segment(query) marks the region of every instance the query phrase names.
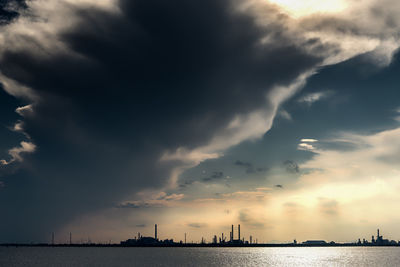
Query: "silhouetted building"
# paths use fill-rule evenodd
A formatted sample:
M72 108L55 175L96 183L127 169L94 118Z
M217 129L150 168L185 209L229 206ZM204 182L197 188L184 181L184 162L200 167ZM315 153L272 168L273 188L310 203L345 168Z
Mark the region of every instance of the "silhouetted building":
M244 242L244 240L241 240L240 237L240 223L238 226L238 239L234 239L234 225L232 225L232 228L230 242L228 243L236 245L241 244L245 243Z
M387 239L383 239L383 236L380 235L380 232L378 228L377 230L377 237L375 241L375 244L378 245L389 245L390 243L391 242Z
M215 244L217 244L217 237L218 236L214 235L212 243Z
M400 245L400 243L397 242L393 240L383 239L383 237L384 236L380 235L380 231L381 230L377 229L377 234L376 239L372 234L371 241L371 242L366 241L368 240L363 239L362 244L363 245L373 245L378 246L395 245ZM360 246L360 241L358 243Z
M128 246L143 246L162 245L170 245L175 244L173 240L173 239L158 240L158 233L157 224L155 224L154 233L154 237L143 237L139 232L138 234L138 238L133 239L129 239L125 241L121 241L121 245Z

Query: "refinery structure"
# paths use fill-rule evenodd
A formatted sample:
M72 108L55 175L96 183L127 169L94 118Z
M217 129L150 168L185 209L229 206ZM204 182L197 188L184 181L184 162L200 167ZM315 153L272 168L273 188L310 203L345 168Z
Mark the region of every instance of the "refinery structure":
M139 232L133 239L129 239L121 242L121 245L127 246L156 245L187 245L186 238L186 232L185 235L185 239L178 242L174 242L174 240L172 239L159 240L157 232L157 224L155 224L154 229L154 237L148 237L142 236ZM211 243L207 243L203 237L199 244L205 244L236 245L244 245L253 244L252 236L251 235L248 241L241 237L240 228L240 223L237 227L237 239L235 239L234 229L234 225L231 226L231 231L229 234L229 239L226 238L226 234L225 237L223 232L220 237L214 236ZM191 244L196 244L194 243L188 243Z
M364 240L359 239L355 242L345 243L337 243L333 241L328 242L324 240L309 240L299 243L295 240L290 243L272 244L260 243L250 235L248 240L241 236L241 232L240 223L237 227L237 236L235 233L234 225L231 226L231 230L229 233L229 237L222 232L220 236L214 235L210 242L207 242L203 237L200 242L187 242L186 237L187 233L184 233L184 240L176 242L172 239L165 239L163 240L158 238L158 227L155 223L154 230L154 237L148 237L144 236L139 233L134 238L123 241L119 244L122 246L199 246L222 247L234 247L251 246L270 247L301 246L305 247L310 246L400 246L400 241L396 241L383 238L378 228L376 237L372 236L370 241L363 239Z
M362 242L361 239L358 239L357 245L400 245L400 241L398 242L397 242L393 240L383 239L383 237L380 233L379 229L377 229L377 234L376 239L372 234L371 241L372 242L370 242L365 239L364 238Z

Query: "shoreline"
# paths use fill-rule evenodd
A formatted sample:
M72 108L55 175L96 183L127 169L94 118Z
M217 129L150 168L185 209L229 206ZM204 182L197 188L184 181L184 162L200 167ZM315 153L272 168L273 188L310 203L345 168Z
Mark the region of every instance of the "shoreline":
M153 247L157 248L164 247L169 247L182 248L186 247L193 248L199 247L200 248L204 247L221 248L234 248L241 247L245 248L270 247L296 247L294 248L303 247L400 247L400 245L398 244L377 245L373 244L363 244L361 245L352 243L348 243L328 244L324 245L318 244L319 245L301 244L250 244L246 245L210 244L179 244L157 245L131 245L109 244L54 244L56 245L48 244L16 244L11 243L7 244L0 244L0 247L83 247L118 247L122 248L137 247Z

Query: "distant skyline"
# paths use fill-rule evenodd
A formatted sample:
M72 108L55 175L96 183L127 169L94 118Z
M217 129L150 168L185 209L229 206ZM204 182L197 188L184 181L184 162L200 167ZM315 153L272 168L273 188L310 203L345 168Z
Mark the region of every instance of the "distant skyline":
M75 240L90 240L94 242L120 242L140 232L151 237L154 223L159 224L159 238L166 238L196 240L229 231L230 224L242 225L242 236L256 236L260 242L290 242L297 240L317 239L351 242L381 228L394 240L400 240L400 97L399 87L400 81L400 3L394 0L329 0L325 1L305 0L205 0L201 1L121 0L1 0L0 5L0 213L0 242L50 242L53 231L57 242L68 241L72 231Z

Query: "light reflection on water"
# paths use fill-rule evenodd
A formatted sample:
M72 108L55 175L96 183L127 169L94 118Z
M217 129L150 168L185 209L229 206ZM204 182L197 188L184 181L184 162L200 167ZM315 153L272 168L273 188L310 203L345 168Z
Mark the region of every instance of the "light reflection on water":
M347 247L271 248L69 248L9 247L10 248L0 247L0 266L400 266L400 247Z

